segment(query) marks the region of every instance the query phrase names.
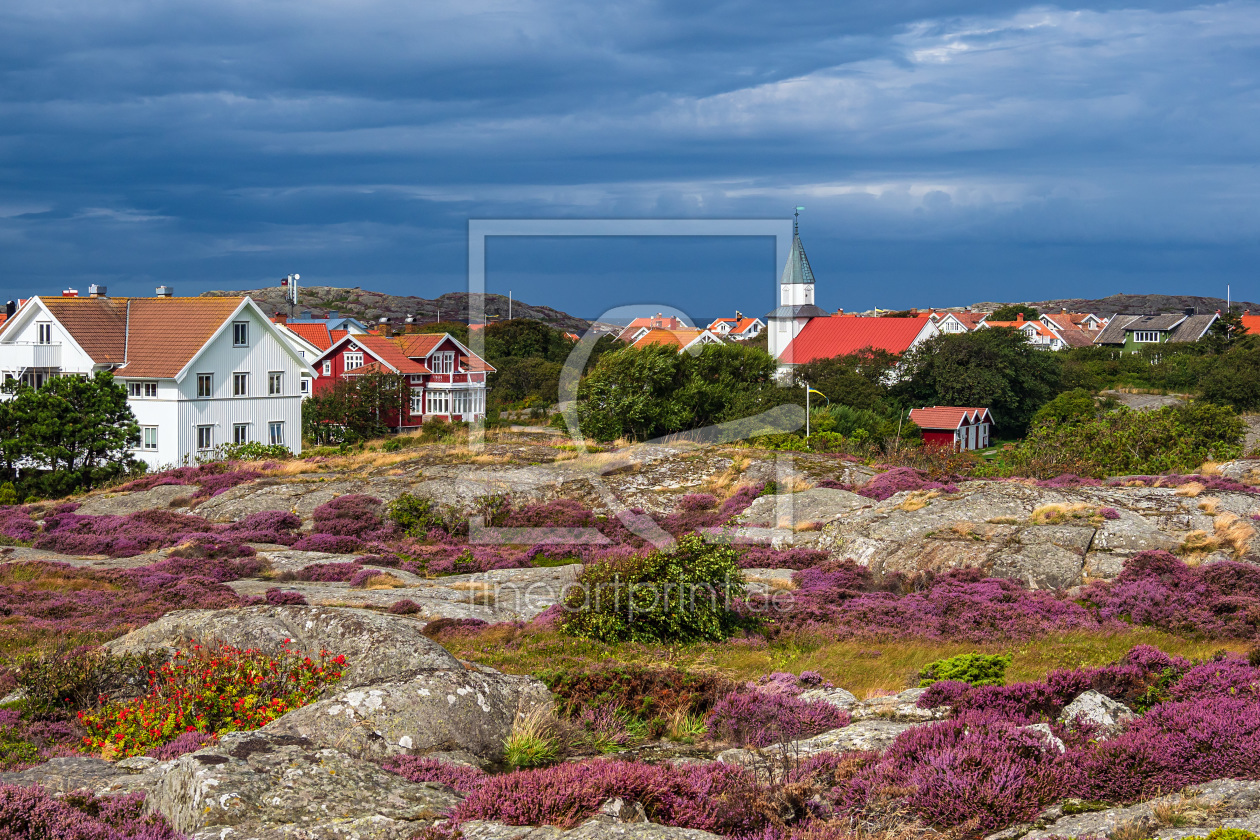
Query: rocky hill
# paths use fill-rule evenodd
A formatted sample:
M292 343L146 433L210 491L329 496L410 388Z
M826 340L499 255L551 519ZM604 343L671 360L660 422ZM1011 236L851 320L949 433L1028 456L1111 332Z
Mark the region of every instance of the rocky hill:
M354 288L311 286L299 288L299 304L295 312L309 311L314 317L327 317L331 311L369 323L385 316L398 323L410 314L423 321L449 320L468 321L468 293L446 293L435 299L394 295ZM515 300L511 304L512 317L538 320L566 331L580 332L589 328L590 322L547 306L537 306ZM202 296L222 296L249 295L268 313L288 310L279 285L260 289L242 290L220 290L204 292ZM509 309L507 296L487 294L485 298L485 312L489 319L507 319Z
M1079 298L1026 302L1044 312L1055 312L1065 309L1070 312L1088 312L1107 317L1113 314L1134 315L1182 312L1188 308L1193 308L1200 314L1226 310L1226 300L1222 298L1182 295L1136 294L1117 294L1099 299L1085 299ZM1260 313L1260 304L1235 300L1230 303L1235 310L1250 310ZM999 302L981 302L970 305L972 309L984 311L1007 305Z

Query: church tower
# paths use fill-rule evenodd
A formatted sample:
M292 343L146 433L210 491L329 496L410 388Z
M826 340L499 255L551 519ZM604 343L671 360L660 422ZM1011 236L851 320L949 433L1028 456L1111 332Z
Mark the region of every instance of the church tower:
M827 316L827 312L814 304L815 279L799 235L799 212L802 208L797 207L795 215L793 243L781 276L779 286L779 305L767 315L768 350L771 356L786 363L791 363L790 359L781 359L784 351L811 318Z

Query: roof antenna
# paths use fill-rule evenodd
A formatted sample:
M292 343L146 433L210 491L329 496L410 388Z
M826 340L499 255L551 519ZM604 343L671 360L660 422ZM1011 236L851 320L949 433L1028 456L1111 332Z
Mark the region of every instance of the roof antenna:
M801 210L806 209L800 205L795 208L794 219L794 236L798 235L799 231L799 215Z

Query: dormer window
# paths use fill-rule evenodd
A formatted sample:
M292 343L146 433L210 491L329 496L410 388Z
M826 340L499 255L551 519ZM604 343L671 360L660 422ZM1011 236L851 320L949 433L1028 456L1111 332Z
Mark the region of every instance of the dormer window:
M433 369L435 373L442 374L454 373L454 361L455 353L452 351L444 351L433 354L434 365Z
M52 340L52 327L51 322L39 322L37 325L37 342L40 344L51 344Z

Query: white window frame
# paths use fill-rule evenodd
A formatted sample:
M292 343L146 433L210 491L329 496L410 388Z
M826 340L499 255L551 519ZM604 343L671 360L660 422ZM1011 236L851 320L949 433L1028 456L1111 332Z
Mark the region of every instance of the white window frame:
M410 415L415 416L424 414L424 397L423 393L413 393L410 397Z
M283 395L283 372L277 371L272 371L268 373L268 396L279 396Z
M37 343L43 345L52 344L52 322L37 322Z
M300 392L303 394L310 394L310 379L306 377L300 377Z
M237 423L233 425L233 445L240 445L248 442L249 434L248 436L249 423Z
M140 435L137 441L137 448L146 451L156 451L158 448L158 426L140 426Z
M249 397L249 376L247 372L233 372L233 397Z
M209 373L199 373L197 376L197 398L201 399L213 397L213 374Z
M331 360L325 360L322 364L322 375L327 376L331 375L332 371L332 364Z
M249 321L235 321L233 324L233 347L244 347L248 346L248 331Z
M196 427L196 445L197 451L208 451L213 449L213 425L200 425Z
M449 392L441 390L427 392L427 399L426 401L428 414L450 414L450 409Z
M1138 330L1133 333L1135 343L1159 343L1160 332L1153 330Z
M437 374L450 374L455 372L454 351L441 351L433 354L434 364L433 372Z
M343 354L344 366L345 371L355 370L364 366L364 354L361 350L357 352L347 352Z
M269 431L269 441L271 445L284 445L284 421L272 421L268 423Z

